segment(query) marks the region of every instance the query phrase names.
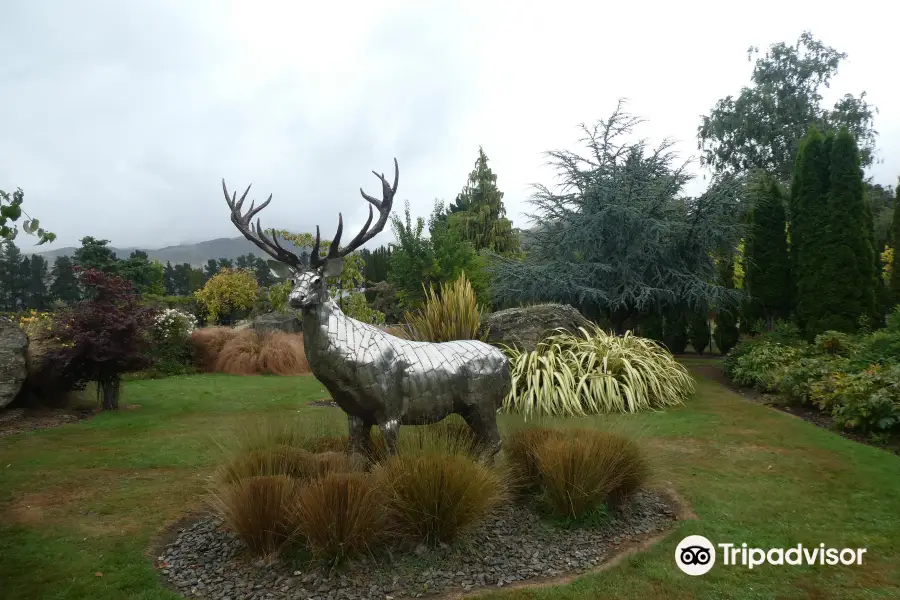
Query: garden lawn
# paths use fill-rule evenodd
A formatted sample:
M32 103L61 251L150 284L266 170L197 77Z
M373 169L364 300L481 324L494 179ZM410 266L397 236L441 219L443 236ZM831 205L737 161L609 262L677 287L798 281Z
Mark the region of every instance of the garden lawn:
M562 586L489 592L481 598L570 600L623 599L765 599L900 598L900 457L841 437L786 414L747 401L712 380L699 379L697 394L682 408L657 413L558 422L566 424L597 424L637 435L658 466L653 484L674 488L699 518L681 522L664 541L610 569ZM0 437L0 599L145 599L178 598L165 588L153 568L152 549L165 529L184 515L202 508L206 483L219 454L213 437L226 434L239 421L265 415L329 415L342 421L339 409L309 407L305 403L328 396L312 377L253 377L201 375L127 383L121 400L128 408L60 428ZM673 559L676 543L689 534L701 534L716 543L730 542L764 548L803 545L869 548L862 566L762 566L751 570L717 565L706 576L690 577L677 570Z

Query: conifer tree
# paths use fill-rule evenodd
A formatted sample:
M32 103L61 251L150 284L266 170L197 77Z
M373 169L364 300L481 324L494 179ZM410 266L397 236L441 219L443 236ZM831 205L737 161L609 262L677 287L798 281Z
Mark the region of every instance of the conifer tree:
M786 216L783 197L777 179L769 175L761 175L754 181L751 188L754 200L749 216L750 224L745 244L745 288L750 295L751 313L765 319L767 329L771 329L774 319L787 317L790 311L791 287L790 258L788 252L786 228Z
M895 196L892 224L891 229L891 241L894 251L891 265L890 294L890 301L895 304L900 304L900 206ZM896 196L900 198L900 182L898 182Z
M510 255L518 253L520 247L518 236L505 216L505 208L502 200L503 194L497 186L497 177L488 165L488 158L480 146L479 155L465 187L448 209L448 217L451 227L459 231L463 239L471 243L477 252L486 249L502 255Z
M73 263L70 257L66 256L59 256L55 260L51 273L52 277L52 282L50 288L50 294L53 299L69 304L73 303L79 300L80 296L80 290Z
M826 311L825 292L830 286L829 277L821 268L831 250L824 234L828 226L828 204L830 141L817 128L812 127L799 145L791 189L790 210L791 261L795 287L794 294L796 320L801 329L806 330L808 324L814 328L819 326L812 324L821 320Z

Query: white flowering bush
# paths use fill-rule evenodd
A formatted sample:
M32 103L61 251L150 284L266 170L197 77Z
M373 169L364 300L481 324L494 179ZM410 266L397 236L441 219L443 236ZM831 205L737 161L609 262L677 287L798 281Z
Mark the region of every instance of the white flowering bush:
M155 318L149 334L152 340L151 353L154 363L151 376L160 376L184 374L193 371L189 341L192 332L197 328L198 324L196 317L189 313L173 308L167 308L159 311Z
M198 323L194 315L172 308L168 308L161 311L156 317L154 324L154 333L156 338L160 340L186 340L197 327Z

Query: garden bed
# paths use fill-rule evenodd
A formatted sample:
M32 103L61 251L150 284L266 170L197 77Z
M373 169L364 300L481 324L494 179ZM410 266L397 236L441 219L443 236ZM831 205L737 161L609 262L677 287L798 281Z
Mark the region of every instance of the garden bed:
M0 411L0 437L24 432L50 428L76 422L90 418L96 414L99 409L72 410L68 409L36 409L14 408Z
M631 546L666 531L682 512L678 500L668 492L642 491L637 493L602 525L595 528L564 529L548 523L528 508L508 504L494 511L463 540L456 544L431 550L420 545L411 551L395 546L330 571L299 560L277 559L269 562L251 557L238 537L227 529L222 520L214 516L203 516L185 528L178 523L174 541L166 546L158 557L157 568L171 587L184 596L222 600L244 598L289 599L359 599L420 597L511 585L535 584L568 575L577 575L594 569Z

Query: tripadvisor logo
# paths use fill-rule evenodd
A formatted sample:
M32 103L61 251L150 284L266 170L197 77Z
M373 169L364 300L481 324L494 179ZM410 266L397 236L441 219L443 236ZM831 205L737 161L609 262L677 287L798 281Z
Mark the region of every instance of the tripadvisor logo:
M675 559L677 566L685 573L693 576L702 575L710 571L716 562L717 553L725 566L741 566L750 569L765 564L778 566L821 565L834 566L838 564L847 565L861 565L867 548L831 548L822 543L813 547L806 547L801 544L788 548L776 548L766 549L750 547L746 544L722 543L715 545L704 536L692 535L683 539L676 548Z

